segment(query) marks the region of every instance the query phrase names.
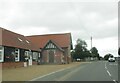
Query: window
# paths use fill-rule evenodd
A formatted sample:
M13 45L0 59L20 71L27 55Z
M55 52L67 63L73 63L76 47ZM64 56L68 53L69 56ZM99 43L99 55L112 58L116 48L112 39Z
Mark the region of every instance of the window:
M2 58L2 47L0 47L0 61Z
M38 55L40 55L36 52L33 52L33 60L36 61L38 60Z
M16 62L19 61L19 56L20 58L19 54L20 55L19 53L19 49L15 49L15 60Z
M26 41L29 45L30 42L27 40Z
M28 59L28 51L25 51L25 55L24 53L25 57L26 58L24 58L26 62Z
M32 52L30 51L25 51L25 60L33 59L32 58Z
M0 62L3 62L4 53L3 55L4 50L2 46L0 46Z
M54 44L50 43L45 47L48 48L56 48L56 46Z
M23 40L20 38L17 39L22 42Z
M2 51L0 49L0 60L2 60Z
M41 57L40 52L38 56L40 58Z
M32 60L32 52L30 51L29 50L28 55L30 60Z

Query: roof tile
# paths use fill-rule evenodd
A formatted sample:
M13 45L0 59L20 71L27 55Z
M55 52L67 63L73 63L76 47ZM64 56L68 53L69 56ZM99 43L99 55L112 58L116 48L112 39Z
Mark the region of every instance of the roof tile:
M2 41L1 43L0 41L0 45L13 47L25 49L30 50L39 51L39 48L36 46L31 42L24 36L10 31L2 28L0 28L0 38ZM27 42L25 41L29 41L29 43Z
M50 40L54 41L58 46L63 47L69 47L67 46L72 45L71 37L71 33L63 33L61 34L51 34L43 35L39 35L27 36L28 39L34 43L40 48L44 48L45 44Z

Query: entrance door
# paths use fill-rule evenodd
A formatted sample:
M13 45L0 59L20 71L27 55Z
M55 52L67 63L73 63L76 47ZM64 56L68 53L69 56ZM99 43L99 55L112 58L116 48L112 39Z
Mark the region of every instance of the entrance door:
M25 51L25 56L28 56L24 59L28 60L28 64L29 66L32 65L32 52L30 51Z
M54 51L49 51L49 63L54 63Z
M29 57L28 64L29 66L32 65L32 53L33 52L29 51Z

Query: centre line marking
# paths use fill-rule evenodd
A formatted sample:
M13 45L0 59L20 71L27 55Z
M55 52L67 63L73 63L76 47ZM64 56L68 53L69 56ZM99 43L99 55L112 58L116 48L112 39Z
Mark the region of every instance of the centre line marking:
M108 70L105 62L105 69L108 71L106 72L110 75L109 76L113 77L112 76ZM117 81L113 79L114 82L117 83ZM109 63L109 65L110 65L110 64Z
M105 64L105 69L107 69L106 62Z
M112 80L116 83L118 82L116 80Z
M107 73L109 74L110 77L112 75L110 73L107 69Z

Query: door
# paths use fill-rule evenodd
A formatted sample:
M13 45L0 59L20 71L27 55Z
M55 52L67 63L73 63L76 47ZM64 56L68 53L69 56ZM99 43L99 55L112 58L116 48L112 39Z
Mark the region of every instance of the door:
M49 51L49 63L54 63L54 51Z
M32 65L32 53L33 52L29 51L29 56L28 54L29 58L28 63L29 66Z
M26 58L25 58L27 62L28 60L28 64L29 66L32 65L32 52L30 51L25 51L25 54Z

